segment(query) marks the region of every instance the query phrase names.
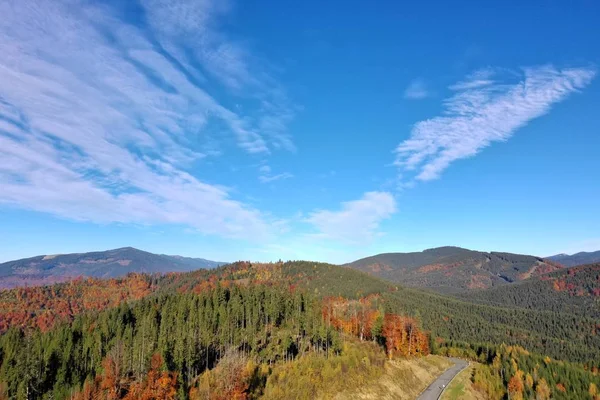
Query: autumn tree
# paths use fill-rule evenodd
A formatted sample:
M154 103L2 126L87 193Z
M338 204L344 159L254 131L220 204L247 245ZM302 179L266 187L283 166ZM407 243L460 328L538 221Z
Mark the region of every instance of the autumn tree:
M595 399L600 399L600 394L599 396L597 385L593 382L591 382L589 387L588 392L592 398L592 399L597 400Z
M551 393L550 389L545 379L542 378L537 384L536 387L536 399L539 400L546 400L550 399Z
M130 390L124 398L124 400L175 400L177 392L177 374L166 371L161 371L163 360L159 353L155 353L152 357L151 362L151 368L143 381L131 385Z

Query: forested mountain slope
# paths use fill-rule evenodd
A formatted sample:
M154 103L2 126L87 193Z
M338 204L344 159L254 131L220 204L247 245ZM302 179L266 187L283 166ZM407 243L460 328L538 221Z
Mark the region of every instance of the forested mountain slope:
M511 285L459 294L460 298L481 303L509 307L517 307L538 310L544 310L567 313L594 318L600 320L600 263L588 265L578 266L533 278Z
M241 392L250 393L255 378L260 382L259 392L278 385L269 368L247 366L248 361L267 365L284 361L300 362L300 356L336 354L358 360L370 357L372 363L379 362L373 350L352 350L346 354L341 343L348 337L378 341L389 354L411 354L425 344L420 329L430 332L430 345L437 351L464 351L491 365L499 344L519 345L543 357L572 361L556 363L577 378L550 381L566 386L566 394L554 386L549 389L555 398L569 398L568 393L583 392L595 380L600 361L600 329L597 319L568 313L499 307L471 302L418 289L401 287L352 269L321 263L297 261L271 264L237 263L215 269L163 275L131 275L123 279L103 280L88 279L41 288L20 288L2 292L0 296L0 321L6 327L25 327L23 331L10 329L0 337L0 381L6 382L10 393L24 393L23 381L57 399L65 397L64 388L78 387L91 396L102 391L107 382L122 382L119 398L127 398L132 389L143 391L153 387L161 379L185 398L200 398L223 382L231 367L242 377ZM496 393L506 393L511 378L503 373L497 379ZM20 320L9 319L4 311L10 305L14 310L25 309L27 314ZM338 362L330 358L331 378L345 369ZM355 380L376 376L365 370ZM540 375L554 364L538 365ZM322 380L315 387L334 387ZM74 307L82 302L90 307ZM233 356L226 355L233 346Z
M205 287L198 293L157 293L135 302L123 302L119 306L100 312L90 312L79 315L69 324L59 324L47 331L10 329L0 337L0 395L21 399L90 399L94 398L119 399L237 399L256 398L271 388L282 396L271 394L269 398L291 398L277 381L285 376L272 369L282 363L297 362L321 365L323 370L304 389L302 397L312 392L311 387L323 389L335 384L334 377L343 372L353 383L375 378L383 373L382 368L385 358L425 356L429 353L429 338L421 329L415 318L379 311L375 298L356 302L338 298L324 302L304 291L290 291L288 287L257 284L224 284L212 288Z
M0 327L16 326L31 327L37 326L48 329L61 320L71 320L74 316L87 310L98 310L112 307L130 299L141 298L152 294L157 295L175 293L200 293L224 285L251 285L262 284L287 288L292 291L305 291L321 298L339 297L356 300L378 294L383 301L380 305L390 312L398 312L404 315L418 315L425 329L442 338L479 343L498 343L517 344L555 358L581 362L600 361L600 327L597 320L589 316L510 307L500 307L475 303L449 296L398 286L355 270L324 263L296 261L276 264L255 264L241 262L211 270L201 270L188 273L160 276L132 275L126 278L105 281L86 280L43 288L21 288L0 292Z
M593 252L580 252L572 255L564 254L559 254L552 256L546 258L552 261L557 262L568 267L589 264L596 263L600 262L600 250Z
M37 256L25 259L11 261L0 264L0 289L21 286L33 286L67 281L79 277L88 277L109 278L120 277L132 272L146 273L184 272L204 268L215 268L225 263L195 258L154 254L129 247L96 252Z
M345 265L382 278L408 286L426 288L445 293L453 293L504 285L526 279L530 277L561 269L561 265L534 256L495 252L484 252L474 251L457 247L442 247L411 253L388 253L376 255L355 261Z

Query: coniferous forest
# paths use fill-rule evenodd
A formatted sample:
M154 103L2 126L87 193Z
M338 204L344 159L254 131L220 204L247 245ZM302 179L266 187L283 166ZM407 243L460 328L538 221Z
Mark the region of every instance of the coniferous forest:
M449 296L400 287L351 269L327 264L301 261L266 264L237 263L209 271L203 270L183 274L149 275L133 274L121 279L104 280L88 279L45 287L23 288L0 292L0 329L0 398L35 399L218 399L284 398L288 396L317 395L335 380L354 376L355 383L378 375L385 360L437 354L464 357L481 363L472 378L475 387L489 398L597 398L600 361L600 342L596 320L573 314L514 307L506 308L469 302ZM330 371L312 377L303 387L284 392L286 377L306 368Z

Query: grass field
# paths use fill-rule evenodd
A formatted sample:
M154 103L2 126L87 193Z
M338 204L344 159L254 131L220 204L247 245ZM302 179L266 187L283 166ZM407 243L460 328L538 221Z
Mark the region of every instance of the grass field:
M350 399L370 400L381 399L415 399L425 389L444 371L452 365L451 361L444 357L430 355L425 357L408 359L399 359L386 362L385 372L376 382L362 387L358 390L354 390L351 392L342 392L337 394L335 400Z

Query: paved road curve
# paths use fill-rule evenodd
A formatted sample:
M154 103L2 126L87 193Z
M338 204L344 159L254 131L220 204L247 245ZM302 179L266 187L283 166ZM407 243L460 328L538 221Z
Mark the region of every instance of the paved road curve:
M447 370L422 393L418 398L418 400L437 400L440 396L443 390L443 385L448 386L449 382L463 369L468 366L467 362L463 360L455 358L449 358L456 364Z

